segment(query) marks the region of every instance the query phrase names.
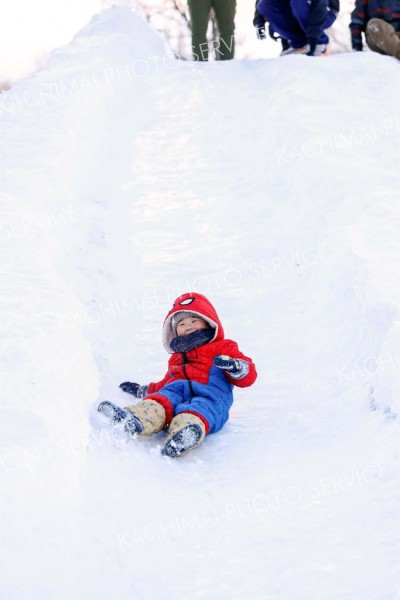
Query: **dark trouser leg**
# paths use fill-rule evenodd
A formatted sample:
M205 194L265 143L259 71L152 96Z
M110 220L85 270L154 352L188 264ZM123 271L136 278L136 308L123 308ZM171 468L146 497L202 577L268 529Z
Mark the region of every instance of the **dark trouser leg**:
M398 58L400 61L400 33L395 31L392 25L380 19L375 18L368 21L366 32L366 40L369 47L372 50L379 53L392 56Z
M306 45L307 40L305 34L296 18L294 16L291 9L290 0L265 0L258 3L257 8L260 13L270 24L273 31L289 41L292 48L301 48Z
M193 60L200 61L204 61L208 60L208 46L206 37L210 12L212 4L212 0L189 0L188 4L190 12L192 32L192 46Z
M215 48L216 57L221 60L229 60L234 58L235 41L234 38L235 22L236 4L236 0L212 0L212 5L214 9L220 35L219 46Z
M306 0L290 0L291 8L293 15L298 22L302 30L306 32L308 28L309 17L310 13L310 3ZM329 44L329 39L324 30L331 27L336 18L335 14L329 10L321 10L319 26L321 32L317 40L317 44Z

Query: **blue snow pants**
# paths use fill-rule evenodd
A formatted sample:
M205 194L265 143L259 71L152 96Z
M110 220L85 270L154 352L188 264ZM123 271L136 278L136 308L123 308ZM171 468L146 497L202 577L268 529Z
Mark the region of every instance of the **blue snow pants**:
M233 402L233 386L227 379L224 373L219 369L212 367L212 375L208 384L202 384L195 381L182 380L178 380L168 384L162 388L155 394L149 394L148 398L158 400L160 396L164 397L172 404L174 416L183 412L194 412L203 417L209 423L209 433L213 433L219 431L229 418L229 410Z
M260 0L257 5L257 10L269 23L273 31L290 42L291 47L296 48L303 48L307 43L307 32L309 28L310 4L307 0ZM322 12L322 16L319 29L321 33L317 37L317 44L326 44L330 41L324 30L329 28L336 19L335 13L327 9Z

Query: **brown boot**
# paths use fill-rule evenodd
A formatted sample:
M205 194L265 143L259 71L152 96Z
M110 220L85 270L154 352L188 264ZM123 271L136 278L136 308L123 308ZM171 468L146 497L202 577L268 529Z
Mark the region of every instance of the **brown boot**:
M162 430L165 424L166 416L164 408L156 401L150 399L139 402L136 404L125 408L138 419L143 429L140 433L137 431L132 431L132 433L136 433L147 436L158 432Z
M173 418L170 424L168 432L168 438L161 451L161 454L174 458L179 456L195 448L204 440L206 432L205 426L202 420L194 414L188 413L181 413Z
M381 19L373 18L368 21L366 32L366 40L370 49L374 51L385 55L389 55L400 59L400 33L396 32L392 25Z

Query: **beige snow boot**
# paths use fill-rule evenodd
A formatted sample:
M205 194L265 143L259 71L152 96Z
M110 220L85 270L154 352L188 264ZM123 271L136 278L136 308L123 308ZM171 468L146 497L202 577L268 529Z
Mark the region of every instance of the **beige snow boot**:
M125 428L132 435L136 433L145 436L157 433L161 431L165 425L166 417L165 411L162 405L152 399L141 401L134 405L128 406L126 408L136 419L127 421ZM141 430L134 421L138 420L141 426ZM131 423L133 424L133 429L128 425Z
M201 419L195 415L190 413L180 413L173 418L169 427L167 440L162 448L161 453L172 458L178 457L201 444L205 437L206 433L205 425Z

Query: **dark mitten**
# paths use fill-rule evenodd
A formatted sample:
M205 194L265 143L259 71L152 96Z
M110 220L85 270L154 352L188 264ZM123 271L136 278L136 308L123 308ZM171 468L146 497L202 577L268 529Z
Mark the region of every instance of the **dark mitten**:
M137 383L127 382L122 382L119 387L125 392L131 394L137 398L143 398L147 395L148 387L147 385L141 385Z
M241 365L239 361L228 356L222 355L214 357L213 362L214 366L224 370L232 374L238 373L241 369Z
M265 19L256 11L254 16L253 23L254 26L256 30L257 39L262 40L266 39Z
M266 38L266 34L265 25L257 27L256 28L256 34L258 39L261 40L265 40Z

